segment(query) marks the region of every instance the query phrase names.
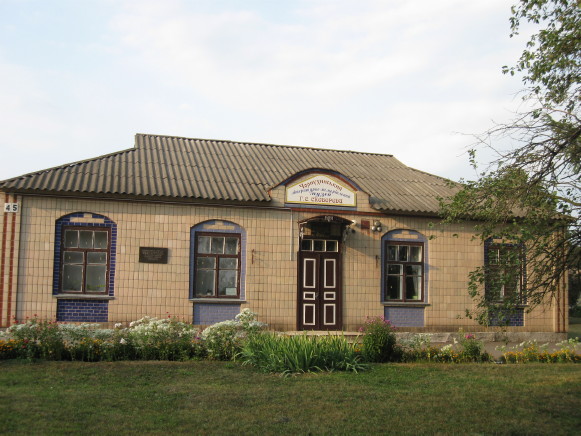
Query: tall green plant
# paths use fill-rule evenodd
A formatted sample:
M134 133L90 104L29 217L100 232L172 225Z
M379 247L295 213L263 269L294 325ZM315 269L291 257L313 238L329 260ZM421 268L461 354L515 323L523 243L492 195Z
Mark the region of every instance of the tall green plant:
M266 372L288 374L336 370L357 372L367 368L353 346L343 336L310 336L306 335L284 336L273 333L265 332L250 337L243 346L239 357L244 363L252 365Z
M395 347L396 343L395 328L389 320L385 320L381 315L377 317L368 317L365 322L364 326L360 328L360 332L363 333L363 357L369 362L387 362L393 359L395 355Z

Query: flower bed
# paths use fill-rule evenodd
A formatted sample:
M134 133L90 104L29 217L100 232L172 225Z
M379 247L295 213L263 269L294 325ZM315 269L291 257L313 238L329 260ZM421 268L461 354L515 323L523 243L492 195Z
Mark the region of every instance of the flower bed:
M292 373L322 370L350 370L355 372L368 368L367 362L438 362L445 363L494 362L492 356L484 351L484 344L472 334L461 331L454 343L439 347L432 344L430 334L418 334L407 340L396 342L395 328L389 321L379 317L368 318L360 330L362 334L362 343L349 344L344 337L286 337L262 332L266 325L257 321L257 315L246 308L232 320L215 324L201 331L192 325L169 316L163 319L145 317L128 325L116 324L114 329L103 329L97 324L68 324L34 318L13 325L0 335L0 359L28 359L98 361L139 360L187 360L192 359L239 360L267 371ZM526 342L510 349L503 347L499 350L502 354L499 363L558 362L581 362L581 346L578 339L571 339L557 344L559 350L548 352L547 345L539 345L535 342Z

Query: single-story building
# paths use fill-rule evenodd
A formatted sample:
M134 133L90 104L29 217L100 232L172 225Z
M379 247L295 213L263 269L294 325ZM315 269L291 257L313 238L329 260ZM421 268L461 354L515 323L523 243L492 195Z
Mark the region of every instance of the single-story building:
M0 325L34 316L62 321L112 323L133 321L146 315L158 317L175 316L201 326L232 318L244 307L259 313L259 319L275 330L357 330L368 316L384 316L404 331L487 331L462 315L475 304L467 294L468 273L490 257L486 250L499 249L496 244L483 244L473 238L473 223L440 226L438 198L452 195L453 189L447 180L406 166L391 155L264 144L137 134L134 148L21 176L0 182L0 201L5 208L0 218ZM522 307L510 320L509 332L566 332L566 293L556 303L542 305L529 313Z

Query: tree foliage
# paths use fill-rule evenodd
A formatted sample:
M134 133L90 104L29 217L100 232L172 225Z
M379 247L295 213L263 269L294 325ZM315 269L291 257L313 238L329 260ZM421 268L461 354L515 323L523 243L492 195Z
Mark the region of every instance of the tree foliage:
M517 275L526 270L522 291L500 297L491 287L491 268L484 266L470 273L469 292L477 301L476 310L467 311L468 316L475 317L482 323L488 323L494 317L524 303L531 309L543 301L557 296L557 291L562 288L569 265L578 264L581 242L579 220L581 209L581 124L579 110L580 97L581 17L579 2L575 0L522 0L513 8L510 20L511 36L517 35L524 22L539 27L529 40L516 66L502 68L504 73L522 75L527 110L517 113L510 123L495 126L477 138L477 146L494 150L495 157L479 175L478 180L465 182L459 192L451 199L442 202L442 210L447 222L474 219L477 235L483 242L494 240L522 247L522 253L508 263L520 262L520 268L513 268L512 274ZM499 289L515 280L505 269L493 288ZM471 164L477 169L476 150L470 150Z

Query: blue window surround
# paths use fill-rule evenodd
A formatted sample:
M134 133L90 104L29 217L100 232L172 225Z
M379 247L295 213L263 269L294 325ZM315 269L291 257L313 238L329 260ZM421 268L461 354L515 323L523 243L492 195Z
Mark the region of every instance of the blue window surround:
M488 266L490 261L489 256L489 250L492 245L500 245L510 247L517 247L521 250L524 257L523 261L522 276L522 282L523 286L526 286L527 278L527 270L526 266L527 262L526 255L523 244L513 243L494 242L494 238L489 238L484 241L484 265ZM521 303L526 304L526 299Z
M233 222L222 220L209 220L198 224L191 228L190 237L190 275L189 298L195 300L194 294L195 274L195 247L196 233L200 232L207 233L212 232L225 234L226 233L239 234L241 243L240 251L240 295L239 300L245 300L245 294L246 254L246 241L247 243L246 231L240 226ZM219 223L232 228L224 229L216 229L210 228ZM215 298L216 302L220 301L226 303L233 300L225 298ZM239 299L234 299L235 302Z
M58 300L57 305L57 320L64 322L89 322L93 323L108 322L108 305L109 301L105 300L68 299L63 300Z
M233 320L240 312L240 304L223 304L201 303L197 303L194 305L193 318L193 325L209 325L228 320Z
M398 230L393 230L383 235L381 241L381 268L380 299L383 303L390 304L392 303L384 299L384 296L386 276L386 261L387 255L385 246L386 246L385 242L415 242L419 242L423 243L423 260L424 266L423 289L424 298L422 302L415 303L413 302L398 303L401 305L408 305L421 304L425 305L428 301L429 266L429 260L428 239L422 234L416 231L407 229L396 229ZM418 237L413 239L400 237L405 231L410 235L415 235Z
M109 253L110 259L107 296L114 297L114 282L116 263L117 224L107 217L102 215L83 212L71 213L60 218L56 221L55 230L54 264L53 273L53 295L60 295L61 255L62 234L64 226L97 227L109 228L111 231L111 244ZM102 223L71 222L73 218L83 218L90 214L92 219L104 220ZM84 294L75 295L77 299L83 299Z
M517 307L505 313L500 312L492 315L488 322L492 326L498 326L502 325L511 326L524 326L525 322L524 318L525 316L523 307ZM511 247L518 247L523 250L524 258L524 265L522 271L522 286L526 286L527 277L526 260L526 253L522 244L493 242L495 238L489 238L484 241L484 265L489 266L489 251L491 245L503 245ZM522 298L522 306L526 305L526 300L524 296ZM485 293L488 286L485 281Z

